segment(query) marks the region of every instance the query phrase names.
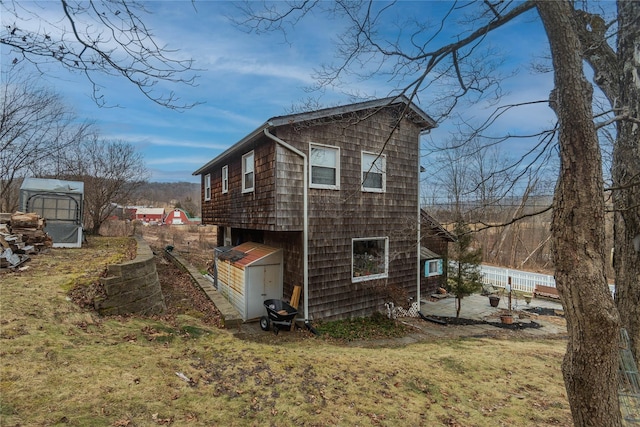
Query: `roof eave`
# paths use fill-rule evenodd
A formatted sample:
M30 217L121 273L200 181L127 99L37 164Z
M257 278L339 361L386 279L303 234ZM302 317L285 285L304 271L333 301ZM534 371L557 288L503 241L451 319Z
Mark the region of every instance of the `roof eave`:
M202 174L206 170L217 163L222 159L228 156L241 149L246 145L254 141L258 138L263 134L264 129L270 127L268 122L257 128L249 134L229 148L221 153L213 159L192 173L193 176Z
M374 108L381 108L401 103L409 106L411 110L417 117L411 119L420 126L422 132L437 127L437 123L415 104L408 99L405 95L400 96L390 97L380 99L342 106L326 108L309 112L273 117L242 139L207 163L192 173L192 175L200 175L226 157L242 149L248 144L259 138L263 133L265 129L271 129L287 125L334 116L347 113Z
M452 233L447 230L432 216L423 208L421 208L421 212L426 218L430 223L431 227L438 230L439 236L450 242L455 242L459 239Z
M416 113L420 120L415 120L416 123L422 126L422 130L425 130L437 127L437 123L414 103L409 100L405 95L384 98L336 107L331 107L313 111L282 116L277 116L268 120L267 124L275 127L324 118L352 112L375 108L381 108L402 103L410 106L411 110Z

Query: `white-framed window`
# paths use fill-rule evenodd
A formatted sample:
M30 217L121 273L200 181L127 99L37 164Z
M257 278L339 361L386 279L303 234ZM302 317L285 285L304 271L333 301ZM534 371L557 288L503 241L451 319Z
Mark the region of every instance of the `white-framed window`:
M374 238L356 238L352 239L352 282L358 282L388 277L388 266L389 262L388 237L376 237Z
M443 274L443 263L442 259L435 259L431 260L427 260L425 263L425 277L437 276Z
M361 164L362 166L361 172L362 186L362 191L375 192L386 192L386 156L383 154L363 152Z
M309 148L310 178L310 188L331 189L338 190L340 186L340 152L339 148L330 146L315 144L311 143Z
M252 151L242 156L242 175L243 173L242 189L243 193L246 192L250 192L254 190L254 182L255 178L254 167L254 152Z
M226 165L222 167L222 193L227 193L228 191L228 165Z
M208 174L204 176L204 197L205 201L207 201L211 200L211 176L212 175Z

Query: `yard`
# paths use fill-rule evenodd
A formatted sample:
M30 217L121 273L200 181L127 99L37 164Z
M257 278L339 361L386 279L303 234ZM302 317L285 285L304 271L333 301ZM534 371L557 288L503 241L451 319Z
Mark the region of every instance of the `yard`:
M349 344L301 332L282 332L277 336L262 331L258 340L237 331L219 329L216 311L181 272L158 256L158 270L169 310L165 316L152 318L128 317L102 318L82 306L82 293L69 291L96 281L108 263L118 262L129 252L127 238L93 238L81 249L55 249L32 257L23 272L0 271L0 361L0 422L1 426L35 425L122 426L186 425L263 426L389 425L460 426L572 426L560 368L566 344L563 340L530 340L513 334L490 338L446 338L405 345L368 345L367 341Z

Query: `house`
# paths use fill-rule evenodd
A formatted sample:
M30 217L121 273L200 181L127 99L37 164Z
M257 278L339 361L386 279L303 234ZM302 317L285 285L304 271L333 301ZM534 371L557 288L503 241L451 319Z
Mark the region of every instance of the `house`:
M78 181L69 181L54 179L25 178L20 189L20 209L24 212L35 212L46 220L45 232L52 238L54 247L78 248L82 246L83 238L83 222L84 182Z
M137 208L135 212L135 220L138 220L148 224L161 224L163 221L165 216L165 212L164 208Z
M198 218L193 218L189 216L187 212L180 208L174 208L174 210L168 213L164 219L164 223L168 225L183 225L200 224L202 219Z
M383 308L391 289L403 289L410 298L419 298L423 279L420 228L422 213L419 207L420 156L419 147L421 134L436 126L434 120L404 96L400 96L272 118L192 174L202 177L202 223L218 225L218 246L230 248L245 242L255 242L281 249L283 256L283 298L288 299L296 285L302 286L302 306L298 309L305 320L341 318L366 315Z
M421 295L427 296L436 293L439 288L446 288L447 282L447 271L446 267L448 259L448 243L457 241L455 236L444 228L436 219L429 214L426 210L421 209L421 263L420 267L421 271Z

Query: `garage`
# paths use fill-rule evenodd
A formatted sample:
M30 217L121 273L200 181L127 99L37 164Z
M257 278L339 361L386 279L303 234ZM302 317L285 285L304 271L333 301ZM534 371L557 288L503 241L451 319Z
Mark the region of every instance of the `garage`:
M225 296L238 311L244 321L254 320L264 315L266 311L263 302L268 299L282 299L283 293L283 250L252 242L247 242L234 247L217 248L215 260L217 289L220 293Z

